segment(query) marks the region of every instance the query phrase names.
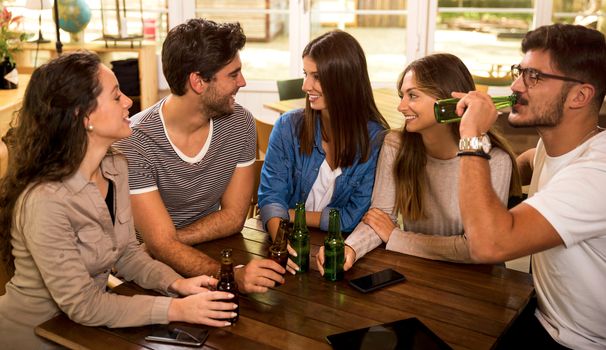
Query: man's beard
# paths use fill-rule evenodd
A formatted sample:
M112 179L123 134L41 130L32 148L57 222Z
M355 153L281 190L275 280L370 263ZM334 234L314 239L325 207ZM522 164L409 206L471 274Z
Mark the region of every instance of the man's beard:
M234 110L230 103L231 95L222 96L218 96L215 89L211 87L206 94L201 97L201 106L202 112L210 118L216 118L231 114L235 111Z
M535 115L535 118L531 119L509 119L509 124L513 127L555 127L561 122L563 114L565 100L570 89L567 85L562 88L558 97L553 103L542 110L537 112L531 109L529 112ZM528 106L528 100L518 96L518 103L522 105Z

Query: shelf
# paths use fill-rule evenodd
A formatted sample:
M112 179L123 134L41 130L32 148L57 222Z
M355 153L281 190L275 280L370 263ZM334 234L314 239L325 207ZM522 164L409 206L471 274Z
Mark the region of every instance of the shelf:
M105 65L111 68L110 62L114 53L134 53L138 59L139 71L139 79L141 91L141 109L145 109L158 101L158 75L156 51L154 44L142 42L139 46L137 42L131 47L130 42L120 42L116 45L110 45L106 47L104 42L96 42L94 43L81 43L77 44L69 43L63 45L63 52L67 52L81 50L86 50L97 53ZM15 54L15 59L17 63L17 69L21 72L31 72L34 67L32 56L36 50L47 53L50 58L57 57L55 43L46 43L38 45L34 43L25 43L21 46L21 50Z

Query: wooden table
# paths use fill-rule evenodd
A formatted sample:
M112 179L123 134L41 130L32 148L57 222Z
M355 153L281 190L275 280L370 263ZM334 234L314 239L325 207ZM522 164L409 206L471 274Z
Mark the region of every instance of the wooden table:
M403 115L397 111L397 107L400 102L400 99L395 88L380 88L376 89L373 89L373 94L377 107L392 129L402 128L404 121ZM281 114L293 109L304 108L305 106L305 98L297 99L285 100L264 104L264 107L278 112Z
M334 283L325 281L319 274L313 258L311 271L306 274L286 277L286 283L263 294L252 294L240 298L240 320L234 326L223 328L212 328L205 349L331 349L325 340L326 335L416 316L440 337L456 349L490 349L521 311L534 293L531 275L497 266L456 264L428 260L387 251L380 247L359 260L345 275L345 280ZM49 320L36 328L36 333L70 348L110 349L168 349L165 345L147 342L142 338L150 332L150 327L127 328L111 330L104 327L87 327L76 324L62 315ZM216 259L223 248L232 247L236 263L266 255L269 242L257 219L249 219L241 234L197 246ZM407 281L364 295L348 285L347 280L381 270L389 266L407 276ZM316 254L325 234L315 230L312 234L312 257ZM128 283L118 287L117 291L124 294L145 293Z
M27 74L19 74L19 81L17 89L0 89L0 137L4 135L8 129L15 112L21 108L23 97L31 76Z

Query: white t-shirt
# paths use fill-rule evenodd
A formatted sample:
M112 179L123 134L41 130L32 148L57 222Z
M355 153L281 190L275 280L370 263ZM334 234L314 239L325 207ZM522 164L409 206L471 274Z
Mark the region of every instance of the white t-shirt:
M307 199L306 198L305 207L306 211L312 211L319 212L323 211L330 202L332 198L337 177L341 175L342 171L340 167L338 167L334 170L331 169L326 159L322 163L317 177L311 189Z
M538 298L539 304L536 314L537 318L554 339L565 346L576 349L606 349L606 132L602 132L567 154L557 157L546 156L544 165L540 174L538 191L525 202L540 212L556 230L565 244L533 255L532 264L534 282Z

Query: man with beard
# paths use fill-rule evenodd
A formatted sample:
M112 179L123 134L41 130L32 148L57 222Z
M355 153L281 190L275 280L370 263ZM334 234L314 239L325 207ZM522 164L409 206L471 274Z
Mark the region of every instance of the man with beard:
M490 186L490 172L485 158L473 156L482 151L473 146L479 144L491 148L486 142L476 142L496 119L497 114L487 95L477 92L452 94L461 98L456 110L463 116L460 126L461 146L467 146L461 154L460 208L472 258L479 262L491 263L500 262L532 254L532 269L538 304L521 315L502 342L502 348L551 348L606 349L606 299L603 294L606 280L606 134L598 125L598 115L606 92L606 43L602 33L580 26L553 24L528 32L522 42L523 60L512 68L513 83L510 88L520 97L508 119L513 126L535 126L541 136L534 158L532 179L528 199L509 211L503 206Z
M220 264L191 245L227 236L239 232L243 226L253 189L256 131L251 113L235 102L234 96L246 83L241 71L239 52L247 39L238 23L220 24L202 19L193 19L170 30L164 42L162 50L163 71L171 90L170 95L132 118L133 135L115 145L128 157L131 200L135 226L150 253L157 259L163 261L185 277L217 273ZM264 292L276 282L282 282L283 267L268 259L257 259L234 271L241 292Z

